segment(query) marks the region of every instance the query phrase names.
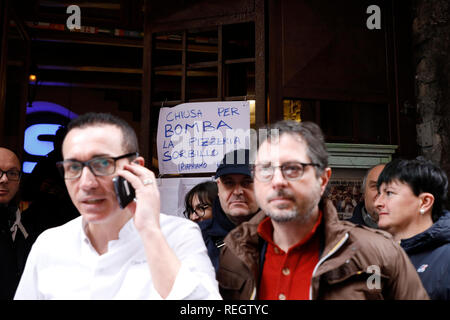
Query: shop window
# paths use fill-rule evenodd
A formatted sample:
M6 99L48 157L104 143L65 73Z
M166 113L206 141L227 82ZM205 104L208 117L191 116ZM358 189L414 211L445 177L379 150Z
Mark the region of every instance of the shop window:
M156 107L165 106L172 106L184 102L228 100L255 100L255 27L254 22L246 22L237 24L221 25L211 28L179 31L171 33L154 33L153 38L152 65L152 106Z
M296 99L285 99L283 102L283 111L284 119L288 119L298 121L312 121L318 123L323 131L327 142L349 143L370 144L390 144L389 127L389 113L387 104L320 100Z

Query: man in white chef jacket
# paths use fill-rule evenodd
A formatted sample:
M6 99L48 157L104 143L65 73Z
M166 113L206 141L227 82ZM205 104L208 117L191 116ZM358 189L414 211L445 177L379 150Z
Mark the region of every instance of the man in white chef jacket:
M31 251L14 299L220 299L214 270L209 258L198 226L189 220L160 213L160 198L154 174L144 166L144 159L138 155L138 144L135 132L125 121L110 114L100 113L88 113L71 121L63 145L63 161L57 164L63 175L72 201L80 213L79 217L59 227L47 230L38 237ZM135 199L123 209L119 206L112 179L116 176L122 176L135 188Z

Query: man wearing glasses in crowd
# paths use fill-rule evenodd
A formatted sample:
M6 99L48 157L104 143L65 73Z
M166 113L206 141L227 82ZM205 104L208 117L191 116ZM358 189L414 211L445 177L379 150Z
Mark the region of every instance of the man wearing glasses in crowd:
M21 222L21 211L18 196L21 174L21 164L16 154L9 149L0 147L0 261L0 299L12 299L20 278L20 275L23 269L28 251L28 247L26 241L28 234Z
M254 167L254 186L257 202L263 211L231 231L225 239L225 245L221 253L217 278L224 299L252 299L295 300L318 299L429 299L413 266L404 252L387 233L358 226L339 220L336 210L330 201L325 201L323 195L331 175L331 170L328 166L328 155L321 130L316 124L309 122L282 121L273 125L270 136L260 144Z
M57 163L64 177L70 197L81 216L59 227L47 230L38 237L31 251L14 299L220 299L213 268L207 254L198 226L182 218L160 214L160 197L153 172L144 167L144 159L138 155L138 144L135 132L126 122L110 114L88 113L73 120L69 125L62 149L64 161ZM115 193L112 178L118 175L126 179L135 190L135 199L124 208L120 207Z
M218 192L218 196L214 201L212 210L213 214L212 219L206 220L199 223L208 252L210 258L216 270L218 269L220 251L224 244L223 240L227 234L237 226L253 217L259 210L255 197L253 186L253 180L250 167L250 157L249 150L245 149L240 149L227 153L224 157L216 171L215 177L217 182Z

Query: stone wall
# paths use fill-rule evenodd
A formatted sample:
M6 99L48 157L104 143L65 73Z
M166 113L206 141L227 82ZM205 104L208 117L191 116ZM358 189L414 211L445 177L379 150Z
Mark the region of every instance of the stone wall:
M450 4L448 0L413 0L412 5L412 11L413 23L412 27L413 49L413 55L415 66L415 90L418 117L417 132L417 140L421 155L440 165L450 178L450 95L449 91L450 77L450 29L449 18Z

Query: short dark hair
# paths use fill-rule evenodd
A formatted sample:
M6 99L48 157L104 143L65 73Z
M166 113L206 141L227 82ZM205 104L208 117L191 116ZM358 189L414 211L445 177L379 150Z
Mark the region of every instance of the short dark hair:
M122 134L122 140L123 148L126 153L137 152L139 151L138 139L134 130L126 121L120 118L109 113L99 113L89 112L78 117L74 119L69 122L66 135L73 129L78 128L80 129L92 126L99 125L112 125L117 127L121 130Z
M443 214L444 206L447 199L448 185L448 179L446 173L438 166L429 160L421 159L408 160L402 159L396 159L386 164L378 179L377 184L378 190L383 183L388 184L395 180L408 184L415 195L418 196L424 192L432 193L435 199L432 210L432 218L434 222Z
M266 128L269 130L267 138L263 134L260 146L266 139L270 141L272 130L278 130L278 135L280 138L283 134L287 134L295 136L299 136L305 141L307 149L307 154L311 161L313 163L317 164L316 175L320 175L328 166L328 159L329 155L326 147L323 133L320 127L315 122L305 121L299 122L291 120L284 120L274 123Z
M199 202L208 204L212 206L216 197L217 197L218 193L217 183L214 181L206 181L196 185L186 194L185 199L185 206L186 212L191 212L195 209L192 206L192 202L195 195L197 195Z

